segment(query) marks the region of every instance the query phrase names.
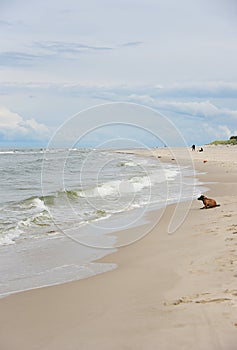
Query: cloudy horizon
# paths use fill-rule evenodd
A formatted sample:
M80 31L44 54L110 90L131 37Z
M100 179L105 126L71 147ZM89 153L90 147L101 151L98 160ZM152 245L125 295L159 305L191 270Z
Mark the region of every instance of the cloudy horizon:
M212 0L207 3L203 0L182 0L178 2L158 0L99 1L91 0L86 2L73 0L57 2L53 0L37 3L26 0L19 2L12 0L1 2L0 30L5 34L1 37L0 60L0 146L16 147L20 145L31 146L36 145L45 146L52 135L68 118L85 109L101 104L122 102L140 104L163 114L171 121L183 136L187 144L194 143L201 145L217 139L226 139L237 133L237 73L235 68L237 59L236 30L237 4L232 0ZM117 137L111 127L111 137ZM105 140L102 134L100 141ZM149 144L148 138L145 143Z

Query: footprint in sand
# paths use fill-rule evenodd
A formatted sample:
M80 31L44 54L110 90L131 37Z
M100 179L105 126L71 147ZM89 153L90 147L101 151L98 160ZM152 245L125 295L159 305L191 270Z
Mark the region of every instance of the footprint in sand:
M213 303L217 303L229 301L232 299L230 298L221 298L205 299L201 299L195 300L190 298L184 297L182 297L174 301L170 302L166 302L163 304L167 306L172 305L176 305L174 306L184 303L189 303L202 304Z
M236 233L237 232L236 229L237 229L237 225L234 224L230 226L227 228L227 231L232 231L233 229Z
M233 297L237 297L237 290L230 290L226 289L228 290L223 291L223 294L229 294L230 296L231 297L220 296L212 297L206 297L212 293L207 292L205 293L196 294L192 296L186 297L182 297L176 300L169 302L165 302L164 305L168 306L175 305L173 306L179 305L185 303L205 304L212 303L220 303L230 301L234 302L233 301Z
M235 239L233 238L229 237L224 240L226 241L231 241Z

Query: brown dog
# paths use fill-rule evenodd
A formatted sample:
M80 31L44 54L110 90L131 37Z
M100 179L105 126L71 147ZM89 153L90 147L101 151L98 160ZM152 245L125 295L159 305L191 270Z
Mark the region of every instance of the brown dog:
M207 196L201 195L198 199L198 200L202 200L204 205L205 206L199 209L203 209L206 208L204 209L213 208L221 205L219 204L217 204L215 200L210 198L205 197Z

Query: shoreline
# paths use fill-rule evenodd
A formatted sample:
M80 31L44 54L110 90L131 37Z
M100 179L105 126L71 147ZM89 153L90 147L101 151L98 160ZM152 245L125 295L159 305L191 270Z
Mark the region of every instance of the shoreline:
M29 290L67 283L89 277L115 268L114 265L96 263L96 260L101 259L104 255L111 254L115 249L124 245L130 244L144 236L145 231L152 229L150 221L146 219L146 212L163 208L158 212L162 212L166 206L179 201L178 197L174 196L172 190L166 193L167 202L164 195L160 197L164 198L157 204L158 197L151 192L158 194L163 190L160 186L158 180L158 185L152 185L153 189L150 189L150 200L141 196L141 205L129 210L125 208L124 212L113 213L108 219L102 217L92 225L86 225L79 228L73 228L64 231L64 235L60 235L60 233L44 235L38 239L30 241L20 237L18 241L15 245L1 247L2 252L0 273L1 277L1 293L0 298L9 295ZM188 198L192 199L192 171L181 167L179 172L178 166L171 163L171 161L167 164L162 164L155 159L149 160L147 156L141 156L141 159L133 154L132 156L122 155L117 155L119 160L124 159L125 165L127 158L129 166L134 166L134 161L140 164L152 164L156 170L159 169L158 174L163 169L165 174L169 174L170 168L172 177L175 172L183 175L176 175L175 181L182 181L190 183L184 195L184 201L187 202ZM200 187L196 189L195 196L205 189ZM97 246L110 248L112 249L92 249ZM83 243L76 246L75 241ZM115 235L117 231L121 231L119 235ZM156 182L157 175L152 181ZM103 230L104 226L108 230ZM173 173L172 169L176 169ZM162 183L166 186L166 182Z
M1 300L1 317L0 343L3 349L42 349L46 350L75 349L153 349L157 348L162 349L233 349L237 341L236 310L237 306L236 271L237 220L236 209L236 166L231 162L229 166L209 160L205 164L201 159L195 159L195 166L202 174L198 174L198 179L216 183L208 184L209 190L207 194L221 202L221 207L208 210L199 210L201 202L192 201L190 210L186 219L176 233L169 235L165 232L175 205L168 205L158 225L147 235L133 244L121 248L116 252L96 262L113 263L118 265L117 269L82 280L11 295ZM150 220L156 220L157 210L147 213ZM9 337L10 329L14 329L14 337Z

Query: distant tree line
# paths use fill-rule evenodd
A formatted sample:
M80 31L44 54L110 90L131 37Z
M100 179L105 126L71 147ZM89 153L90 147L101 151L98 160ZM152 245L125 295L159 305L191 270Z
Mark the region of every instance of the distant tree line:
M231 135L230 140L234 140L237 141L237 136L232 136Z
M217 140L210 143L210 144L215 145L237 145L237 136L232 136L228 139L230 140Z

